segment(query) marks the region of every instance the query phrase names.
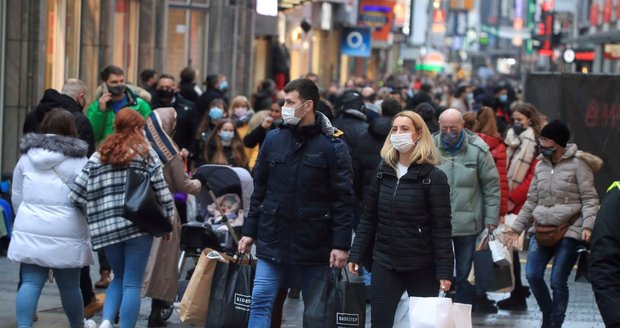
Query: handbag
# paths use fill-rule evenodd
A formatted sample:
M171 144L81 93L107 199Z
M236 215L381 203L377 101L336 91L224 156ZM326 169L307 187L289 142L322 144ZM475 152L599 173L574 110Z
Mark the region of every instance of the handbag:
M149 171L141 170L129 167L127 173L125 195L124 212L123 217L132 222L142 230L151 234L157 238L173 230L172 224L158 200L151 184Z
M570 221L557 226L553 225L543 225L536 223L535 226L535 237L538 245L545 247L553 247L563 238L570 226L572 226L579 217L579 214L573 217Z

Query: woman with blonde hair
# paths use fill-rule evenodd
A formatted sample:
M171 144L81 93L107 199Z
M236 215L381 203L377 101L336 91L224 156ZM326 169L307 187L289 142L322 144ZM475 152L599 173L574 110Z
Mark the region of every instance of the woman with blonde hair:
M239 95L232 99L228 117L232 119L236 130L242 141L250 132L250 121L255 113L252 109L249 101L245 96ZM250 148L245 146L245 151L249 161L249 167L253 167L258 155L259 147L254 147Z
M454 258L451 241L451 223L450 190L446 175L435 166L439 156L427 126L419 115L411 111L403 111L396 115L392 122L392 128L381 151L382 162L378 166L369 191L364 203L364 212L349 257L349 270L356 275L362 262L372 258L371 302L372 327L392 327L398 302L404 290L411 296L431 297L436 296L439 288L446 292L450 289L453 273Z
M135 327L140 310L142 281L154 236L142 230L131 221L124 218L125 186L129 170L146 171L150 177L151 186L168 219L172 222L174 215L173 200L163 175L162 167L157 154L150 146L144 134L145 119L136 111L130 108L124 108L116 114L114 121L114 133L106 138L97 151L91 157L75 180L68 197L86 214L94 251L103 248L114 272L114 277L107 290L100 328L111 328L115 315L120 314L120 327ZM169 241L172 234L166 234L164 239Z

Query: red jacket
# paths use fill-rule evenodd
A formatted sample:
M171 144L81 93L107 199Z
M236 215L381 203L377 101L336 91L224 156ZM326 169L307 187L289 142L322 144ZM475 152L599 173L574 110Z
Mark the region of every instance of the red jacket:
M507 163L506 146L501 138L495 137L481 133L477 133L478 136L483 139L490 148L491 154L495 162L500 178L500 189L501 193L500 206L500 211L499 215L503 216L507 214L508 195L509 195L507 175ZM526 191L526 197L527 195L527 189Z
M531 162L530 168L522 183L517 186L510 192L508 198L516 205L510 213L514 214L518 214L522 207L526 202L530 184L532 180L535 170L537 163L536 157Z

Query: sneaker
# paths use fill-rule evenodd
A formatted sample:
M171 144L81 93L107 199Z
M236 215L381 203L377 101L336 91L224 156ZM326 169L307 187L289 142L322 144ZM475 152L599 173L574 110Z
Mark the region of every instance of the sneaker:
M113 328L113 327L112 323L108 320L103 320L99 327L100 328Z
M97 325L95 321L90 319L85 319L84 322L84 328L97 328Z
M105 298L105 294L99 294L94 297L93 298L89 304L85 306L84 311L84 315L87 319L92 317L103 309Z

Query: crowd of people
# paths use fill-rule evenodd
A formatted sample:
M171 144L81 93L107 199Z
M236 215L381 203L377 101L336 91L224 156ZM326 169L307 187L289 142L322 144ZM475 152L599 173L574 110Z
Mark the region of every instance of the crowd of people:
M561 327L569 300L567 279L578 257L577 248L596 236L598 201L593 175L602 165L602 160L570 143L570 130L562 121L548 119L534 106L521 100L518 90L505 83L481 87L466 81L388 78L381 87L360 77L322 90L316 73L291 81L280 91L273 80L262 81L256 94L230 96L227 78L220 74L207 75L204 92L196 83L196 72L189 67L180 72L180 82L173 75L144 70L139 85L129 85L120 67L108 66L101 73L101 81L89 105L89 89L80 79L68 79L60 92L49 88L36 108L27 115L20 147L22 154L13 174L12 200L16 215L8 257L20 263L20 283L16 303L18 327L31 327L42 287L52 269L71 327L98 327L91 317L103 309L101 328L136 326L142 295L152 298L148 327L167 326L161 310L176 298L181 224L187 222L187 194L198 194L207 181L193 171L204 164L228 165L249 170L254 180L254 192L244 220L237 251L247 254L254 246L258 258L248 327L280 327L287 290L301 290L305 305L319 303L321 294L314 291L333 268L344 268L367 279L373 327L392 327L399 299L405 290L410 296L434 297L441 289L459 303L472 304L474 313L496 313L498 309L525 310L530 289L542 311L542 327ZM480 232L492 232L511 215L516 217L506 231L509 246L525 231L531 235L525 275L531 287L523 285L518 251L513 252L514 289L509 298L496 304L487 297L486 290L468 281ZM145 171L174 229L161 237L154 237L122 217L128 171L138 169ZM95 295L89 267L95 262L91 250L98 251L101 277L94 287L108 288L105 294ZM552 243L543 238L543 227L561 227L561 235ZM554 258L550 288L544 281L546 266ZM54 190L43 197L39 190ZM303 320L312 320L307 310ZM226 198L233 205L235 197Z

